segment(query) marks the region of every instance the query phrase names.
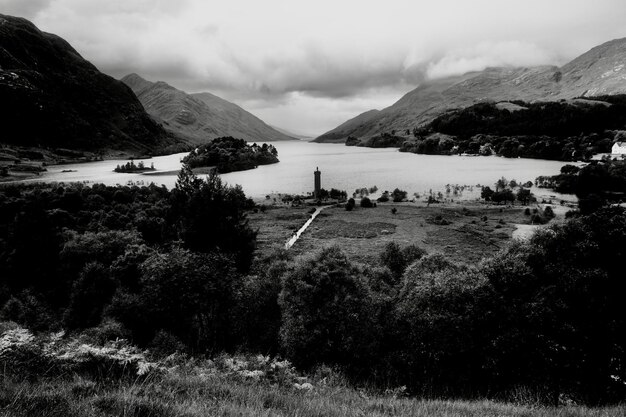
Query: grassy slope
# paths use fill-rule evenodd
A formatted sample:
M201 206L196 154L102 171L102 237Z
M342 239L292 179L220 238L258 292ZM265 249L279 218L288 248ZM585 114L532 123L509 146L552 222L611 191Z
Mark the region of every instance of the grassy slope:
M180 374L131 384L115 383L104 385L85 379L76 379L64 382L50 381L33 384L27 383L13 384L0 381L0 416L189 416L402 416L523 416L527 417L570 416L623 416L626 412L626 406L591 408L575 406L554 407L526 406L485 401L446 401L397 398L392 395L378 395L334 384L319 386L309 391L299 391L289 387L280 387L258 382L245 382L217 374L203 377Z

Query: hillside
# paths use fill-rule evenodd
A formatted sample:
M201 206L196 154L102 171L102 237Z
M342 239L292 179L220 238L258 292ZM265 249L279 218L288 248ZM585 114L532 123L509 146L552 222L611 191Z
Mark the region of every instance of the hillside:
M332 142L343 143L348 135L352 135L361 136L370 129L370 125L366 123L375 118L379 115L380 111L375 109L372 109L357 116L345 122L336 128L315 139L314 141L321 142Z
M28 149L30 158L40 159L60 153L77 157L83 151L99 154L122 153L139 154L162 153L177 147L181 142L179 138L167 132L147 114L131 90L124 84L100 72L96 67L86 60L66 41L55 35L42 32L32 23L22 18L0 15L0 113L0 123L4 127L0 142L8 146L3 149L4 159L21 158L15 148Z
M189 94L175 88L164 82L150 82L135 74L129 74L121 80L133 90L149 114L162 121L167 130L182 135L195 144L201 144L211 139L224 136L231 136L255 142L285 140L295 139L272 128L255 116L238 106L210 93Z
M593 96L626 93L626 38L608 42L589 51L560 68L555 66L543 66L531 68L488 68L483 71L428 81L408 93L391 106L382 110L375 115L370 112L364 113L315 139L318 142L343 142L348 136L369 137L385 132L411 130L430 121L447 110L468 107L478 102L514 100L533 101L539 100L552 101L583 96ZM358 125L355 120L362 120Z

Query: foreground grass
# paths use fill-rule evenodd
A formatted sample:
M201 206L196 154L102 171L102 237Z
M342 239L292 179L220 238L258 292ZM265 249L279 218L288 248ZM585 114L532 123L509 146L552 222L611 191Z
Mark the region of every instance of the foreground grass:
M49 380L32 383L27 382L15 383L4 381L0 384L0 416L225 416L444 416L448 417L467 416L598 416L622 416L626 414L626 406L591 408L577 406L551 407L514 405L489 401L446 401L397 398L391 395L376 395L334 384L316 386L310 390L302 390L255 381L238 380L218 374L201 376L178 373L139 381L123 383L98 383L77 377L69 380Z

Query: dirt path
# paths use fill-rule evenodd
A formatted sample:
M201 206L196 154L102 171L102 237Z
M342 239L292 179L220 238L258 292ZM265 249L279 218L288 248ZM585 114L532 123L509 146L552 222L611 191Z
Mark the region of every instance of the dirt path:
M320 212L331 206L323 206L321 207L317 207L315 211L303 226L287 241L285 245L285 249L289 249L293 246L300 236L310 225Z

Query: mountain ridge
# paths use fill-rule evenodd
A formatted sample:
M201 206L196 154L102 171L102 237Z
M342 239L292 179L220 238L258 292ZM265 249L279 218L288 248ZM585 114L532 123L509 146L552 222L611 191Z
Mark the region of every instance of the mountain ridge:
M568 99L601 95L626 93L626 37L606 42L593 48L564 65L560 67L548 65L533 67L489 67L483 70L431 80L421 84L401 97L397 102L373 115L369 111L360 114L316 138L315 142L337 142L342 143L350 136L364 138L387 132L411 130L433 120L437 116L449 110L467 107L482 101L503 101L514 100L535 101ZM355 121L360 121L357 127Z
M140 102L126 85L101 72L91 63L83 58L67 41L56 35L43 32L27 19L0 14L0 120L4 128L0 142L8 146L38 149L37 153L43 160L43 153L53 155L59 149L67 154L67 150L104 154L142 154L163 153L170 149L186 145L180 138L167 132L145 112Z
M183 136L192 143L199 145L217 137L230 136L256 142L290 140L297 140L274 129L257 117L237 105L208 92L190 94L176 88L162 81L151 82L134 73L124 77L120 80L130 87L137 96L149 114L162 121L166 130Z

